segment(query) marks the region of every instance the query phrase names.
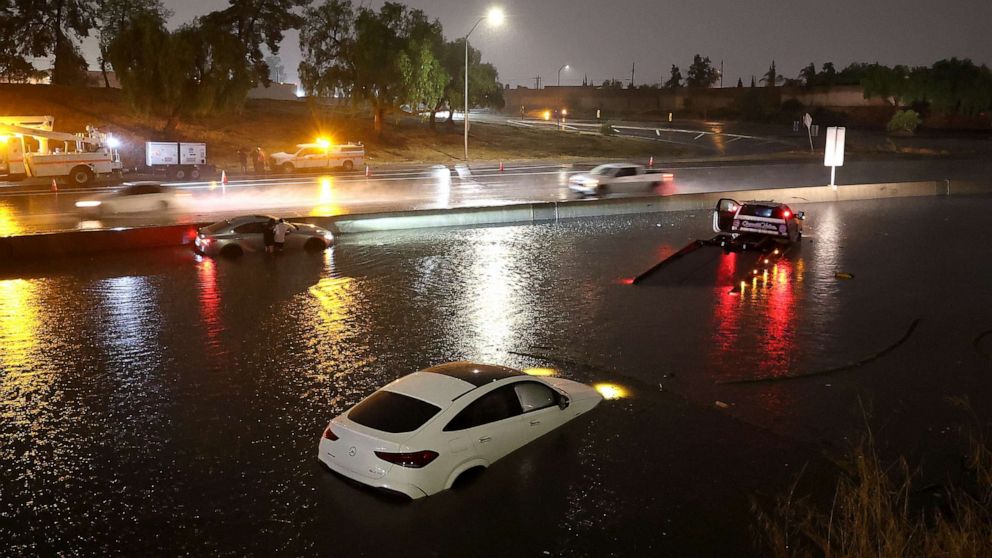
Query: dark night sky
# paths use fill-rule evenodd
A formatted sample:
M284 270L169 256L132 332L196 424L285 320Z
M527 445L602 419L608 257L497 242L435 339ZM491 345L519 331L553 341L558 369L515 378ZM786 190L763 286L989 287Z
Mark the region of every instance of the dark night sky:
M717 68L723 59L726 86L735 86L738 76L748 83L752 74L760 78L774 58L779 73L794 78L805 64L832 61L839 70L853 61L888 64L928 65L939 59L955 56L987 64L992 63L992 41L988 38L992 21L992 0L611 0L507 0L500 4L508 15L503 27L492 31L482 24L469 40L483 52L484 59L495 64L503 82L533 86L535 76L541 75L546 85L554 85L559 66L570 63L572 69L562 72L562 84L581 84L584 74L597 83L609 78L630 79L631 62L636 62L635 83L652 83L667 79L672 64L679 64L684 74L695 52L709 57ZM463 35L490 4L463 0L405 0L406 5L423 9L429 16L440 19L448 39ZM174 12L173 26L227 5L226 0L164 0L164 4ZM280 54L291 80L295 80L299 54L296 33L289 33ZM87 57L95 67L96 56L87 48Z

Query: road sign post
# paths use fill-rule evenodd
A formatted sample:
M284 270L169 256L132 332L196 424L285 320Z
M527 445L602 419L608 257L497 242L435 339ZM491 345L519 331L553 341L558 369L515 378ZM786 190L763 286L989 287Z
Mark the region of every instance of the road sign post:
M814 153L811 128L812 124L812 118L809 113L805 113L803 120L804 124L807 128L811 151L811 154Z
M837 166L843 166L844 162L845 140L846 128L842 127L828 127L826 134L824 165L831 167L831 172L830 187L836 190L835 179L835 171Z

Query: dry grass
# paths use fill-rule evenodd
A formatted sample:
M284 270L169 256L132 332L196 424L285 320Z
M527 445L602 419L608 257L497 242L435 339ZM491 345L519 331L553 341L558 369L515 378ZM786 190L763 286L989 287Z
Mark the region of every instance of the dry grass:
M298 143L310 142L320 135L339 141L360 141L365 143L373 163L409 162L450 163L462 160L463 140L460 123L451 127L439 121L434 131L417 118L388 116L384 135L378 139L373 135L371 118L348 108L337 108L300 101L252 100L237 114L209 116L182 122L172 139L161 135L164 119L132 113L119 90L96 88L72 88L42 85L0 85L0 115L54 115L58 131L79 132L90 124L119 134L130 148L122 151L126 159L134 165L143 159L144 141L169 139L207 142L211 161L220 166L235 166L237 148L261 146L267 153L290 150ZM685 151L678 147L647 141L582 135L541 130L517 129L499 125L473 124L470 134L472 160L571 159L587 157L620 159L657 158L685 155Z
M972 439L966 461L967 482L944 489L942 506L921 504L914 500L914 473L904 458L886 466L878 456L870 432L842 465L842 474L829 509L818 508L806 498L795 498L795 489L779 500L772 513L767 513L756 503L752 506L757 519L757 535L768 554L778 558L823 556L829 558L865 557L992 557L992 453L985 439Z

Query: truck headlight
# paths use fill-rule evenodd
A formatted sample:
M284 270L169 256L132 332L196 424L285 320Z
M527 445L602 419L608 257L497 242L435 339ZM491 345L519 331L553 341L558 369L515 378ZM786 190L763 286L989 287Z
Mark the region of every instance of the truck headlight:
M101 205L101 201L91 200L84 200L75 202L75 206L79 208L88 208L97 207Z

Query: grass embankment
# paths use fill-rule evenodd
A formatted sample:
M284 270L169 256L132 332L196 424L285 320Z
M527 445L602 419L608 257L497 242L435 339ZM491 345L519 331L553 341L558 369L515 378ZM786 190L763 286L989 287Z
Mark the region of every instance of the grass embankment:
M974 439L962 461L962 481L940 487L919 487L914 482L916 475L903 458L890 465L884 463L877 453L874 440L869 433L841 464L841 473L831 503L817 506L807 498L797 498L795 491L780 499L772 512L768 513L755 503L754 509L758 520L757 533L767 554L776 558L814 557L851 558L870 556L881 558L939 558L992 556L992 450L985 440Z
M128 166L143 163L143 143L152 140L182 140L208 143L209 161L221 167L236 168L238 147L253 148L259 145L268 154L278 151L293 151L298 143L312 142L318 136L330 137L335 141L359 141L364 143L373 164L407 162L450 163L462 160L463 144L461 122L454 125L438 122L435 130L430 130L427 123L412 117L387 117L385 131L381 137L375 138L370 117L348 108L335 108L303 101L249 100L243 109L234 114L206 116L181 122L172 138L163 136L164 119L133 113L119 90L100 88L75 88L41 85L0 85L0 115L53 115L57 131L82 132L88 123L121 136L125 144L122 153ZM585 158L645 159L649 156L668 157L684 155L682 148L646 141L513 128L473 122L470 134L470 150L473 160L568 159Z

